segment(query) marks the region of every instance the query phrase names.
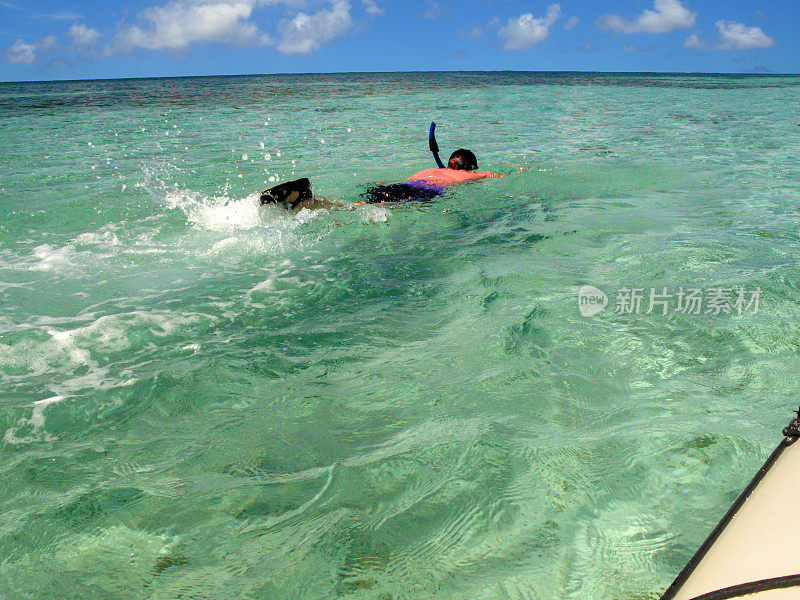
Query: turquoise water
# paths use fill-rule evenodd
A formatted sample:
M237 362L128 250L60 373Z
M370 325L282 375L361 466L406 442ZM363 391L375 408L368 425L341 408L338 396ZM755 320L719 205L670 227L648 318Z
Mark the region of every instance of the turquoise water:
M0 598L235 599L657 599L772 449L798 401L800 268L800 77L487 73L319 75L1 84L0 104ZM351 203L369 183L400 180L432 164L425 137L434 118L443 155L460 146L474 149L481 167L510 175L460 187L429 204L300 212L258 206L257 191L276 182L309 175L319 195ZM759 309L728 314L615 313L617 292L623 288L760 290ZM605 312L584 318L578 310L578 289L589 283L610 297Z

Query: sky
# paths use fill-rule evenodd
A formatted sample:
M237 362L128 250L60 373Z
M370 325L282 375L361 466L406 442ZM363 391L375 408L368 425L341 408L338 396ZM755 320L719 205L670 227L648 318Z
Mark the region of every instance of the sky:
M800 0L561 0L557 1L471 0L0 0L0 81L323 72L473 70L800 73Z

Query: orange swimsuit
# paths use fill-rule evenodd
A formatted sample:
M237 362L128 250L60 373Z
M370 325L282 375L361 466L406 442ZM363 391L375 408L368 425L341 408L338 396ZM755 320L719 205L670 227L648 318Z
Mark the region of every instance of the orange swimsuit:
M448 168L431 168L419 172L409 177L407 181L412 182L423 182L431 186L442 187L446 187L457 183L461 183L480 179L501 177L502 175L490 172L478 171L455 170Z

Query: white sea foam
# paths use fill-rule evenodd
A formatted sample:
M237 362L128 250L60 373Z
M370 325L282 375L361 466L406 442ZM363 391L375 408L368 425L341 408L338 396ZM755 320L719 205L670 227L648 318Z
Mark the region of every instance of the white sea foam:
M362 221L366 223L379 222L385 222L391 217L391 211L385 207L368 204L358 208L358 213L360 216Z
M165 199L168 208L181 210L192 224L203 229L215 231L228 231L254 228L264 225L264 215L261 211L258 194L252 194L243 199L233 200L226 196L208 197L189 190L175 190L168 193Z
M30 417L19 419L16 425L6 430L3 439L5 443L11 445L28 444L43 441L54 441L56 438L47 433L44 429L45 420L44 411L47 406L63 401L65 398L62 396L54 396L48 398L36 401L31 404L32 408Z
M120 246L120 241L116 233L120 225L112 224L104 225L98 232L88 232L80 234L74 239L75 244L88 245L103 245Z
M35 261L32 269L39 270L45 270L62 271L74 266L75 249L72 245L58 248L50 244L43 244L33 249L33 257Z
M275 281L280 280L285 281L289 279L289 275L295 268L294 264L288 260L284 260L276 267L270 270L268 277L257 284L246 292L245 306L252 308L267 308L268 304L257 301L257 298L267 297L273 293Z
M107 365L112 355L136 350L161 339L180 334L186 328L204 324L210 325L218 321L216 317L191 313L183 314L167 311L139 311L103 316L86 325L70 329L57 329L45 326L37 330L47 336L25 337L9 344L0 343L0 384L7 385L45 377L50 381L46 387L59 395L67 395L84 389L105 389L130 385L135 382L126 371L112 372Z
M306 238L302 234L302 227L326 212L305 210L291 212L280 206L274 205L261 206L259 193L254 193L242 198L235 198L228 195L227 190L220 195L210 196L191 190L179 188L167 189L163 183L151 177L149 185L152 194L157 198L159 189L163 192L163 201L169 210L179 210L183 212L193 229L226 235L218 239L203 238L188 233L181 242L190 253L216 257L221 253L225 254L256 251L261 254L274 255L300 246ZM276 180L276 175L271 175L269 180Z
M302 227L325 212L304 210L296 214L276 205L261 206L258 192L242 198L233 198L225 193L215 196L208 196L195 191L172 187L151 176L147 182L137 185L148 190L155 199L170 211L179 210L186 216L190 229L173 233L164 213L151 215L133 222L108 223L96 230L82 232L65 241L39 244L24 254L9 250L0 251L0 268L16 271L51 272L62 276L84 278L88 273L93 278L106 276L119 277L119 259L132 256L159 255L176 259L178 265L185 261L194 264L199 256L216 260L220 254L232 255L255 252L272 255L296 248L303 242ZM0 283L0 289L21 286ZM198 232L207 232L213 235L198 235Z
M51 272L63 275L72 273L81 275L89 265L105 265L108 259L113 259L120 250L122 244L116 232L123 226L116 224L107 224L97 231L82 233L62 245L47 243L33 247L29 254L19 254L8 250L0 254L0 269L8 269L18 271Z

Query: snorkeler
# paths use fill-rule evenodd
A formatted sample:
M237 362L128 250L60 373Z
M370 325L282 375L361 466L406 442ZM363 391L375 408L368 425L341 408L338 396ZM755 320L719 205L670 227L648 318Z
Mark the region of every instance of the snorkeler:
M477 160L473 152L466 149L459 149L451 154L447 168L435 168L423 170L409 177L406 182L375 186L370 188L362 195L365 203L399 202L412 201L427 201L442 194L451 185L482 179L501 177L502 175L485 171L477 171Z
M451 154L447 168L437 168L425 169L409 177L405 182L379 185L371 187L361 194L363 200L352 205L357 206L369 203L391 203L413 201L428 201L444 193L447 188L452 185L481 179L502 177L501 174L477 170L477 160L473 152L466 149L459 149ZM305 206L314 199L309 178L304 178L287 182L266 190L261 195L261 204L278 203L291 208Z
M349 205L354 206L377 203L394 203L412 201L428 201L444 193L447 188L452 185L481 179L502 177L502 174L477 170L478 166L474 153L466 149L459 149L452 153L445 168L441 162L434 134L435 124L432 122L429 137L431 150L438 167L424 170L409 177L405 182L379 185L371 187L361 194L363 200ZM310 179L305 178L287 182L263 191L260 198L261 204L278 203L290 208L298 208L302 207L317 208L331 205L313 196Z

